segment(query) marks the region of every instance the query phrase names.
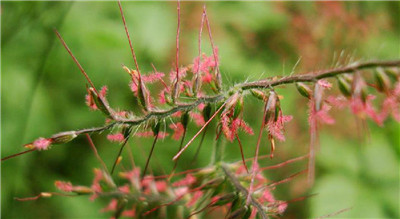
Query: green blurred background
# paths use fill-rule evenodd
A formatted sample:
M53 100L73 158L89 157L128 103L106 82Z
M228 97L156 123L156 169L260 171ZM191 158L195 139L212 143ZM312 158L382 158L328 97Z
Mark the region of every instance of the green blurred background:
M114 108L127 109L137 106L128 87L129 77L121 68L121 63L133 67L127 41L116 2L1 2L1 70L2 74L1 87L1 157L22 151L22 145L42 136L46 137L60 131L78 129L103 125L104 119L100 112L90 112L84 102L85 80L53 32L57 28L96 86L109 85L109 101ZM399 2L300 2L206 2L215 42L219 49L221 68L225 85L266 77L290 74L296 62L301 59L295 72L303 72L327 68L346 63L350 57L357 60L384 59L400 59L400 33ZM344 218L399 218L399 162L400 158L399 125L390 118L382 128L368 121L368 130L362 129L347 109L342 112L332 111L337 121L335 125L322 127L320 131L320 149L317 156L316 182L312 188L307 188L306 176L301 176L289 183L279 186L275 192L278 199L287 200L313 193L318 195L307 200L290 204L284 218L318 217L352 206L351 210L336 216ZM43 191L56 191L54 180L65 180L77 184L87 185L91 183L94 167L99 167L84 137L80 137L72 142L41 153L35 152L1 163L1 217L6 218L87 218L110 217L98 211L107 204L106 200L89 201L87 197L56 197L28 202L18 202L12 198L33 196ZM176 2L123 2L127 22L142 71L150 72L152 62L160 71L169 72L174 62L176 23ZM294 120L286 127L287 141L278 145L275 159L265 161L262 165L270 165L307 153L309 141L306 100L298 95L292 85L277 90L284 98L282 102L284 113L294 115ZM197 39L201 16L202 2L182 2L181 64L190 64L197 53ZM151 166L155 173L169 172L174 164L170 160L177 150L178 142L166 139L156 147ZM120 146L108 142L104 135L93 135L94 141L106 163L110 166ZM245 119L258 131L262 104L248 97L245 101ZM150 147L150 139L133 138L130 143L136 163L143 166ZM282 179L306 167L306 160L284 168L264 173L273 181ZM196 166L205 166L209 161L214 130L210 130ZM246 157L253 157L256 139L241 133L240 137L244 144ZM235 161L240 159L238 146L235 142L227 145L226 161ZM177 169L185 170L195 151L197 141L183 156ZM203 51L211 54L206 30L203 34ZM269 146L264 137L261 154L269 154ZM188 136L192 136L198 128L191 124ZM130 166L126 157L123 165Z

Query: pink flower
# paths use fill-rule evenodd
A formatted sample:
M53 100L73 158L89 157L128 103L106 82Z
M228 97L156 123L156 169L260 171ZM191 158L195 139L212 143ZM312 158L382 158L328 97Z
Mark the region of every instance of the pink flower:
M381 113L379 115L379 120L380 120L382 124L383 122L390 113L394 119L399 122L400 122L400 103L399 98L397 98L394 96L388 96L384 101Z
M123 134L121 133L117 133L115 134L111 134L107 135L107 139L112 142L118 142L122 143L125 139Z
M239 125L242 130L248 134L253 135L254 133L253 129L247 124L244 120L240 119Z
M52 140L50 139L48 139L41 137L39 138L33 142L33 146L39 150L45 150L49 149L50 144L51 146Z
M117 189L123 193L128 194L130 193L130 186L126 184L127 185L121 186Z
M188 69L187 67L183 67L179 69L179 78L180 80L185 77ZM171 69L170 76L170 81L172 82L176 80L176 69L172 70Z
M141 79L142 83L152 83L156 82L160 80L164 77L164 73L160 72L153 72L155 73L151 73L148 75L141 75ZM130 87L132 91L132 92L136 93L138 89L139 81L139 75L137 74L132 74L133 76L133 81L130 82Z
M147 131L143 132L138 132L137 131L136 136L141 137L154 137L154 133L151 131ZM158 138L161 139L163 139L169 135L169 134L165 132L161 132L161 130L158 134Z
M194 183L196 182L196 178L192 175L191 174L187 174L186 177L174 183L173 182L173 186L179 187L184 186L189 186Z
M326 89L330 89L332 86L333 85L326 80L324 79L320 79L322 80L318 80L317 83L321 86Z
M270 190L268 188L267 186L263 193L261 197L259 198L259 202L263 204L263 203L268 202L268 203L272 203L276 201Z
M277 210L279 214L283 214L287 208L288 205L287 202L283 202L281 201L278 205Z
M110 203L104 208L99 211L102 212L115 211L117 208L118 203L117 199L111 199Z
M175 188L174 192L177 197L180 197L188 193L189 191L188 187L180 187L176 189Z
M72 192L73 188L72 184L70 182L56 181L55 180L55 185L57 188L58 189L65 192Z
M94 169L95 175L95 176L93 180L91 188L95 193L89 199L93 201L96 197L97 199L97 193L101 192L102 190L100 183L100 182L103 178L103 173L102 171L98 169Z
M92 110L96 110L98 109L96 104L95 103L95 102L92 95L89 93L90 94L86 94L85 98L85 102L87 106L90 106L88 107Z
M372 119L379 125L383 125L383 122L374 108L372 104L372 100L376 97L372 95L368 95L365 101L365 103L361 98L361 97L356 96L351 98L350 102L350 106L354 114L364 119L367 115L368 116Z
M205 124L204 117L199 113L191 111L190 114L190 115L198 127L199 126L203 126Z
M172 137L174 140L178 140L183 136L184 130L184 125L183 127L182 123L179 122L175 124L170 124L170 126L169 126L174 132L172 136Z
M284 129L284 123L286 123L292 120L293 117L291 116L284 116L283 117L282 112L280 112L276 121L272 120L269 120L266 126L269 134L274 137L281 141L285 141L285 137L283 133Z
M137 94L138 86L138 82L134 81L131 81L129 85L131 89L131 91L135 93L136 94Z
M343 109L345 107L349 105L348 101L345 97L341 96L336 97L331 95L326 98L327 103L331 104L330 105L335 107L339 109Z
M213 79L212 74L211 74L208 72L207 71L203 77L202 76L202 81L205 83L210 83L212 80Z
M198 73L201 74L202 80L205 83L209 83L213 80L213 76L210 71L214 69L217 65L218 67L218 48L215 48L214 51L216 57L216 61L214 55L214 54L207 56L203 53L201 57L196 57L193 61L193 65L192 69L194 73Z
M204 103L201 103L197 106L198 110L202 111L204 109L205 105Z
M105 98L108 90L108 87L107 86L103 86L100 91L99 94L101 98Z
M167 183L164 181L156 181L155 184L158 191L159 192L165 192L167 189Z
M121 178L123 178L129 180L132 185L137 185L138 181L138 180L140 177L140 168L133 168L135 169L126 172L122 172L119 174Z
M126 210L122 212L122 216L124 217L133 218L136 216L136 212L135 208L134 208L130 210Z
M148 75L142 75L142 80L143 82L147 82L151 83L156 82L159 80L163 80L161 79L163 78L165 74L161 72L155 72L153 73L152 73Z
M166 98L167 98L166 95L170 95L169 89L168 88L164 88L163 91L162 89L159 95L159 102L160 104L164 104L167 103Z
M394 85L394 89L388 92L387 96L383 102L381 111L378 116L379 120L383 123L383 121L387 118L389 114L397 121L400 122L400 82L398 82Z
M320 123L330 124L334 124L335 122L335 121L328 113L328 112L331 108L331 107L325 104L324 104L321 109L322 110L317 111L314 116L315 116L316 120L322 122Z

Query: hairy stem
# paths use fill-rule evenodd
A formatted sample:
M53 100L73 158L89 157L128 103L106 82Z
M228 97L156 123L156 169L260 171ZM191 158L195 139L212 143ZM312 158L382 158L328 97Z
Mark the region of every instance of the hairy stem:
M166 110L154 110L149 112L144 116L140 118L132 119L115 118L114 122L105 126L80 130L76 131L75 134L78 135L95 132L99 132L110 129L117 125L128 124L132 126L143 124L153 119L161 120L179 111L191 111L201 104L216 104L224 102L231 97L229 94L238 89L244 91L256 88L261 89L267 89L285 84L292 84L298 82L313 82L320 79L333 77L337 75L348 73L351 74L359 70L366 69L370 69L380 67L386 68L391 67L400 67L400 60L392 60L388 61L372 61L352 64L344 67L305 73L291 76L283 77L276 79L267 79L251 82L247 82L238 84L225 91L213 96L202 97L193 102L181 104L177 104L171 108ZM243 92L243 96L249 94L249 92ZM359 72L362 73L369 73L367 72ZM187 145L183 148L186 149Z

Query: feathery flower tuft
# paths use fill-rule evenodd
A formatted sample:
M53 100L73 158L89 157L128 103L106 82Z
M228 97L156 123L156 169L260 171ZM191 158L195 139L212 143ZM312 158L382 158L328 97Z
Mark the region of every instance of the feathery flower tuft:
M125 139L124 135L121 133L117 133L115 134L111 134L107 135L107 139L112 142L118 142L122 143Z
M172 185L178 187L185 186L189 186L194 183L196 182L196 178L191 174L187 174L186 177L178 181L173 183Z
M33 146L39 150L45 150L49 149L50 145L51 147L52 140L50 139L48 139L41 137L39 138L33 142Z
M174 132L172 136L173 139L175 140L179 140L183 135L184 131L184 127L181 122L179 122L175 124L170 124L170 126L169 126Z
M58 189L65 192L71 192L73 191L73 187L71 183L69 182L59 181L55 181L55 185L57 188Z

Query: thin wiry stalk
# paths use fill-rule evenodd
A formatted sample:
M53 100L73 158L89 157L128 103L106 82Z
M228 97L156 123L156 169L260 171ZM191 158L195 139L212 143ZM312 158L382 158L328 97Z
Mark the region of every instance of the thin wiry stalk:
M20 155L34 151L38 150L36 149L38 148L35 148L21 152L11 155L5 157L0 160L3 161L16 157Z
M207 132L208 126L207 126L204 131L203 133L200 141L195 154L192 161L192 165L195 161L196 162L198 156L203 142Z
M122 144L115 160L112 167L111 173L112 175L118 162L118 160L121 155L123 150L129 139L131 135L130 135L132 130L130 129L129 129L127 137L125 138Z
M118 0L118 3L120 11L124 26L125 30L128 40L130 48L134 62L136 69L138 73L140 79L141 76L138 63L137 60L136 55L134 51L133 44L131 40L129 32L127 27L125 18L122 7L120 0Z
M101 164L103 166L104 172L105 170L108 174L109 172L104 162L101 158L89 134L85 133L87 134L85 134L88 140L89 144L95 155L97 159Z
M154 148L156 144L158 138L158 134L159 133L155 134L153 143L151 149L150 153L146 162L144 170L142 176L143 177L145 176L149 163L154 150Z
M248 168L246 164L244 156L243 149L242 145L237 133L235 133L235 136L238 141L239 146L242 159L243 164L247 172L248 173L249 173Z
M96 88L87 74L81 65L73 54L72 52L67 45L57 30L55 30L55 32L57 36L61 42L62 44L78 67L83 75L99 97L100 97L100 95Z

